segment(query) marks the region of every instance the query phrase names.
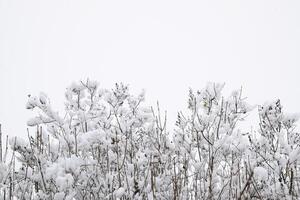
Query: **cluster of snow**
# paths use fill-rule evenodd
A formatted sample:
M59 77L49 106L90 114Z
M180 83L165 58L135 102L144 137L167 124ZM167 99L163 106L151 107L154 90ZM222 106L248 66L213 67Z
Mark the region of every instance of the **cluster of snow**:
M280 101L263 104L259 109L260 124L257 131L239 130L238 125L254 107L249 105L242 96L242 90L235 90L226 98L221 95L224 84L210 83L203 89L194 93L190 89L188 105L189 113L179 113L174 132L169 133L166 129L165 117L160 114L159 108L154 109L144 105L144 91L137 96L130 95L128 85L116 84L112 90L101 89L96 81L89 81L74 83L66 90L65 114L61 116L53 110L47 96L43 93L36 97L30 96L26 107L37 112L37 116L28 121L28 126L37 126L37 133L26 141L19 138L11 138L9 143L13 151L13 156L19 160L21 166L19 170L14 170L14 159L8 163L0 162L0 199L12 188L14 197L18 199L72 200L91 199L248 199L256 198L261 199L296 198L300 193L297 188L299 181L299 149L300 136L295 130L298 115L287 115L283 113Z

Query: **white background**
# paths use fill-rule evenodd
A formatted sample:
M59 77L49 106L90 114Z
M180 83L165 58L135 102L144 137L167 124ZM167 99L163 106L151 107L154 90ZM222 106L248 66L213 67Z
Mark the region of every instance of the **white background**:
M153 106L158 99L163 109L168 109L170 124L174 123L176 112L186 107L188 88L202 89L207 81L226 82L226 91L242 87L250 103L260 104L266 101L280 98L287 111L292 112L300 111L300 82L299 78L300 66L300 1L253 0L247 1L132 1L53 0L49 1L35 0L0 0L0 119L4 134L26 136L26 120L34 114L24 109L28 94L36 95L41 91L46 92L58 110L63 111L64 90L71 82L88 78L98 80L102 87L111 88L115 82L123 82L129 84L134 93L146 88L147 103Z

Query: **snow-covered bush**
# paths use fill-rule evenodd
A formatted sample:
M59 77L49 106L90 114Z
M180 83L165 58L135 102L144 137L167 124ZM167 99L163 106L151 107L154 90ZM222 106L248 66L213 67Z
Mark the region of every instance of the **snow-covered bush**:
M258 188L256 188L257 192L263 198L275 199L282 198L293 199L293 197L299 198L300 193L299 186L299 167L300 149L299 145L300 139L300 134L295 131L296 123L298 119L298 115L290 115L283 113L282 106L279 99L277 101L270 103L265 103L264 105L259 107L259 118L260 120L258 133L259 137L257 138L249 138L252 144L251 147L254 152L252 155L252 159L253 165L260 169L257 177L256 175Z
M182 192L178 198L183 199L237 199L241 194L241 185L244 185L247 181L245 170L245 160L244 156L247 152L248 140L244 133L237 129L238 124L252 108L245 101L242 97L241 91L235 91L227 98L220 96L224 85L210 83L201 91L194 92L190 90L188 105L190 115L179 114L177 124L178 128L175 133L174 139L178 153L177 159L183 164L178 169L178 184L187 186L182 188Z
M122 198L131 199L159 198L167 195L169 190L165 187L167 166L169 157L167 147L168 137L160 119L150 107L143 106L144 92L137 96L129 95L128 86L121 84L116 84L115 88L111 90L99 89L97 83L92 81L73 83L66 91L65 114L61 116L51 108L50 100L43 92L37 97L30 97L26 107L37 111L38 115L28 121L28 125L37 127L36 137L30 137L29 143L25 143L18 140L14 148L22 165L16 177L22 182L15 189L15 195L21 199L31 196L35 199L114 199Z
M166 113L162 114L158 105L154 107L144 105L144 92L134 97L125 84L117 84L110 90L100 88L97 82L88 80L75 83L68 87L66 93L65 111L60 114L52 108L50 100L45 93L29 97L26 108L34 111L36 116L28 120L28 126L35 130L35 134L28 133L28 141L15 137L7 140L11 148L11 159L2 159L2 151L0 166L0 199L22 199L68 200L121 199L280 199L298 199L300 192L299 169L300 137L295 128L297 116L284 114L279 100L259 107L259 123L257 131L241 130L240 124L255 107L248 104L242 94L242 90L233 91L227 98L222 95L224 84L208 83L204 89L194 92L190 89L187 114L179 111L175 130L168 133Z

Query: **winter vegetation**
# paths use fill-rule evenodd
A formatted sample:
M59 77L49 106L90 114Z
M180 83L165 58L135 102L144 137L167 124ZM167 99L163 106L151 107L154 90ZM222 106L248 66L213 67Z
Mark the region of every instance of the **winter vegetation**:
M65 112L60 114L51 107L49 98L44 93L29 97L26 107L35 113L35 117L28 120L28 126L35 127L36 132L28 131L28 140L16 137L8 138L0 135L0 199L9 200L15 199L22 200L40 199L47 200L75 200L158 199L174 200L203 199L300 199L300 136L296 129L297 115L285 114L279 100L259 106L250 106L242 95L242 90L233 91L227 98L222 95L223 84L209 83L204 89L197 91L189 90L188 101L188 113L179 112L175 128L167 130L167 117L165 112L161 112L158 104L154 107L144 105L144 92L137 96L131 95L127 85L117 84L110 90L100 88L97 82L88 80L72 84L66 91ZM258 110L259 123L251 130L241 130L240 125L251 111Z

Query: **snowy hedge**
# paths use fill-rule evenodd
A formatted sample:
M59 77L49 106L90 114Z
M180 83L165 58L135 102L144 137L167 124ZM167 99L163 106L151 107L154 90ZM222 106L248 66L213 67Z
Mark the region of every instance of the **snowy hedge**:
M84 200L101 199L186 199L298 199L300 194L299 153L300 136L296 129L297 115L284 114L279 100L258 107L259 124L257 130L240 130L239 125L255 107L248 105L240 90L233 91L229 97L222 97L223 84L210 83L202 90L194 92L190 89L188 101L188 113L178 113L175 131L166 129L166 115L162 114L158 106L154 108L144 105L144 92L137 96L130 95L127 85L118 84L111 90L101 89L95 81L72 83L66 92L65 112L61 116L53 109L47 96L43 92L38 96L30 96L25 107L34 111L37 115L28 121L28 126L36 127L36 134L28 134L28 141L16 137L10 138L6 145L2 141L3 157L1 151L0 174L0 199ZM9 145L11 150L4 149Z

